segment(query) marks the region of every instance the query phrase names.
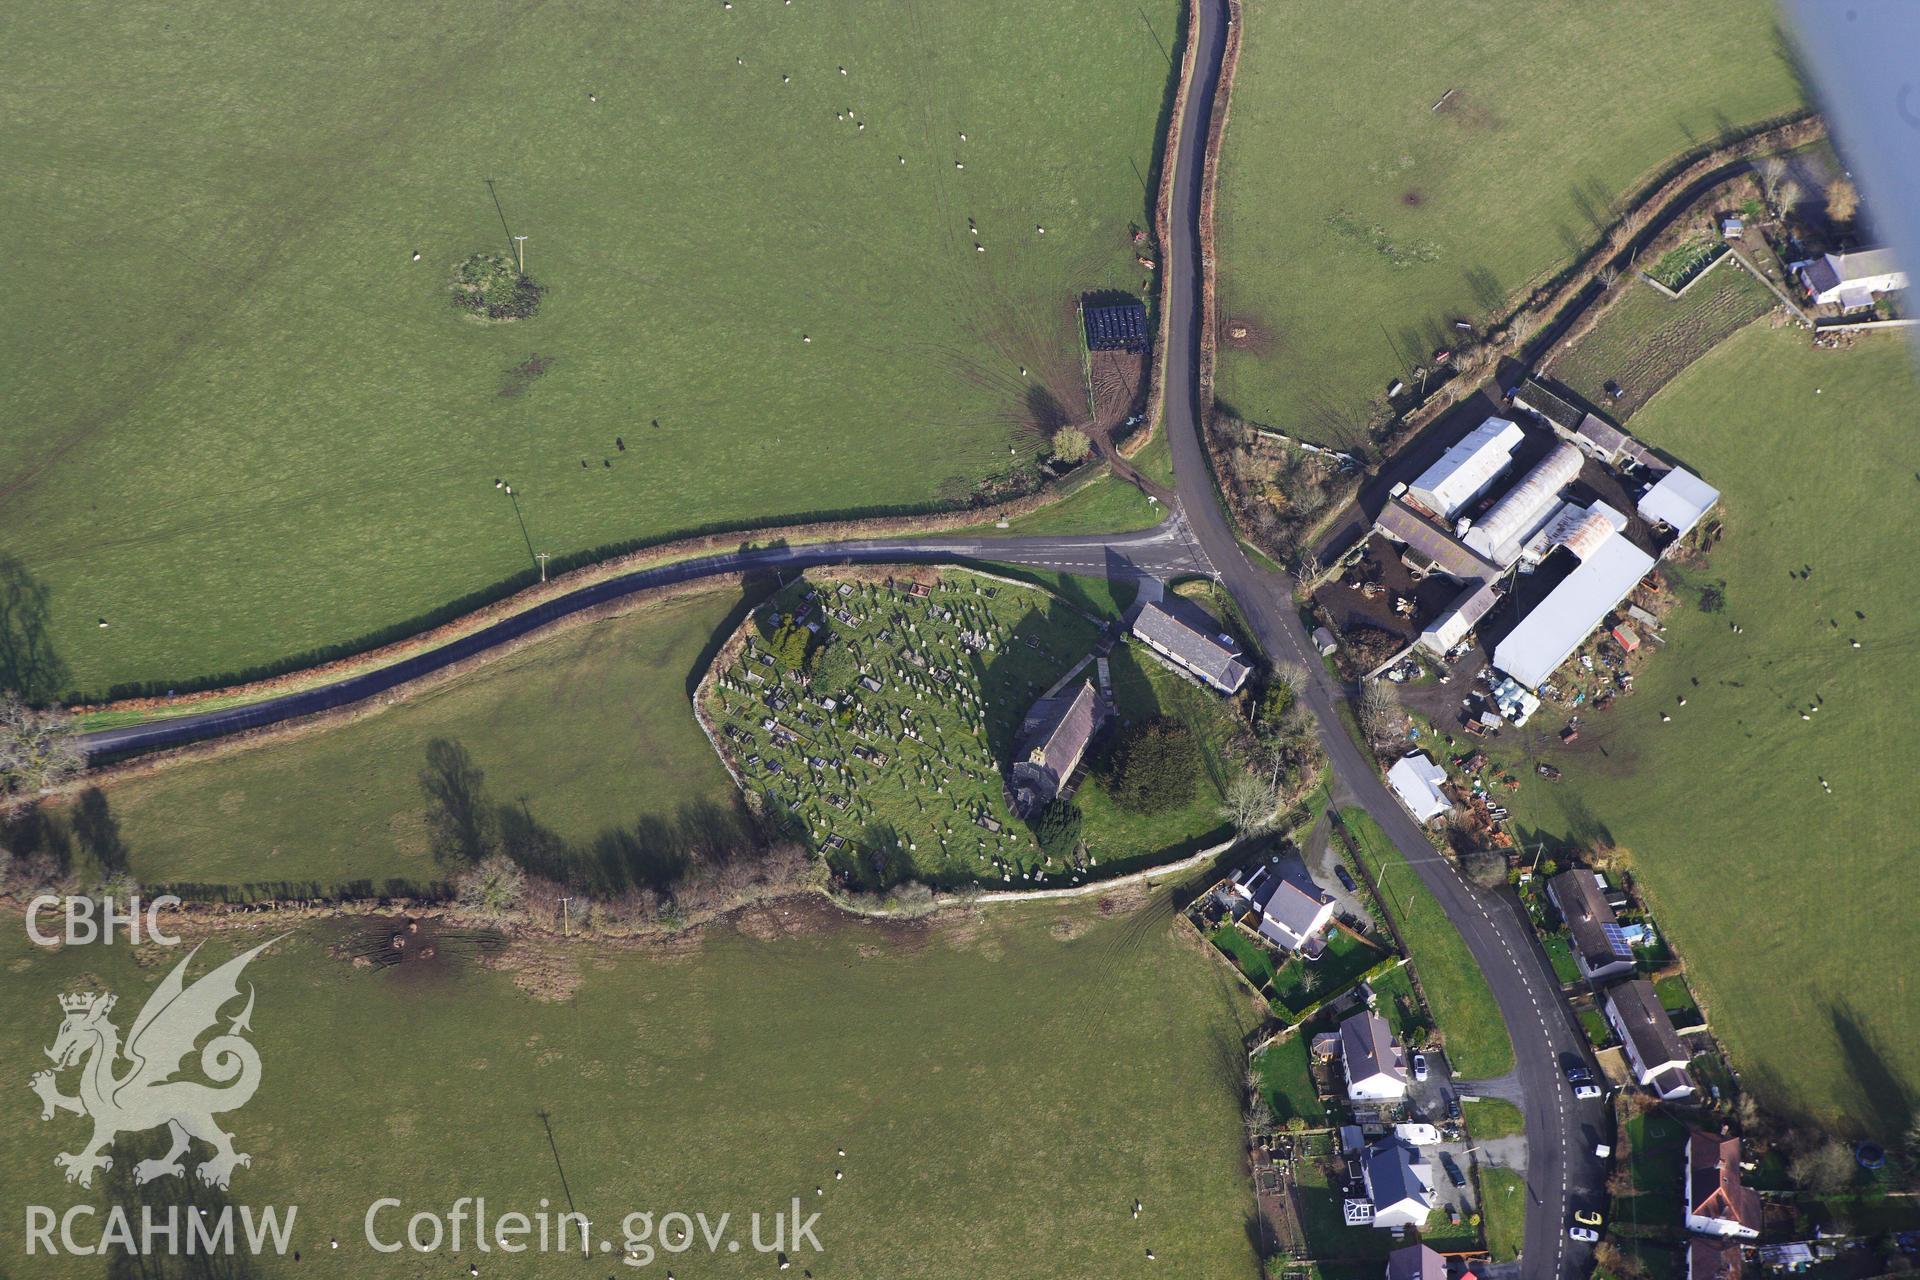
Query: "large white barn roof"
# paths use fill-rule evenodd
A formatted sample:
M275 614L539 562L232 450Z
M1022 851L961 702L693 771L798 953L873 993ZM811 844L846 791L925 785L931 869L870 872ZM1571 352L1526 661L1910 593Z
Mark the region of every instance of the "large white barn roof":
M1524 438L1523 430L1513 421L1497 416L1490 416L1451 447L1409 486L1409 493L1444 520L1480 494L1509 465L1512 455Z
M1617 533L1594 550L1498 644L1493 655L1493 665L1529 689L1537 689L1654 566L1654 559Z
M1640 515L1651 523L1664 523L1676 530L1676 538L1685 536L1719 500L1719 491L1684 469L1676 467L1668 472L1638 501L1637 508Z
M1445 770L1424 754L1416 753L1399 760L1387 773L1388 782L1399 795L1417 820L1424 822L1451 808L1451 803L1440 789L1446 778Z

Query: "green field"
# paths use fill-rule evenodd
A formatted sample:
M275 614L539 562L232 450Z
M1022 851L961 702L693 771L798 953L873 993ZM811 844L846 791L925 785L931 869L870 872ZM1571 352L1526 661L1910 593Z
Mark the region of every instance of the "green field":
M1522 8L1490 0L1413 8L1383 0L1307 7L1277 0L1246 0L1244 39L1222 166L1217 249L1223 330L1245 325L1250 336L1221 350L1217 393L1238 415L1334 445L1357 443L1369 400L1458 337L1452 319L1484 320L1530 284L1550 277L1596 239L1614 201L1654 170L1734 124L1772 117L1798 105L1798 90L1778 47L1772 8L1763 0L1643 0Z
M1072 802L1082 813L1087 865L1050 858L1005 803L1005 777L1020 724L1036 700L1091 655L1101 629L1059 596L963 572L947 572L919 598L906 584L816 575L791 583L744 622L745 642L707 691L706 709L748 788L802 818L811 840L853 883L867 885L874 876L859 854L894 849L914 876L938 884L1025 888L1068 884L1197 850L1231 833L1218 811L1231 764L1223 752L1231 721L1220 700L1174 675L1132 646L1115 647L1108 660L1119 723L1094 742ZM1146 814L1116 807L1099 775L1102 752L1124 725L1163 716L1188 727L1205 763L1184 805ZM770 638L798 609L809 627L818 624L806 677L770 649ZM1089 661L1070 688L1097 675Z
M1588 717L1577 748L1550 752L1566 775L1557 785L1533 779L1509 802L1521 830L1582 841L1605 839L1630 851L1640 887L1747 1087L1787 1114L1892 1138L1906 1129L1920 1094L1920 996L1908 957L1920 935L1904 885L1920 804L1908 767L1915 599L1920 573L1907 553L1920 448L1913 430L1916 389L1906 345L1894 339L1867 340L1846 351L1812 350L1803 332L1753 326L1695 364L1632 420L1636 436L1678 458L1722 490L1726 534L1707 567L1678 573L1682 606L1669 621L1666 647L1637 675L1637 691L1610 713ZM1725 610L1715 615L1696 608L1701 585L1725 580Z
M1613 419L1624 421L1695 360L1742 327L1778 305L1769 289L1733 260L1712 267L1713 274L1696 282L1682 298L1672 300L1633 276L1616 287L1623 292L1586 335L1548 367L1548 373L1594 405L1603 407ZM1606 392L1609 381L1618 385L1623 393L1616 399Z
M1065 535L1095 533L1118 533L1149 528L1160 523L1168 515L1165 507L1148 501L1146 496L1133 485L1109 473L1089 483L1068 497L1031 514L1008 521L1007 529L993 531L1009 535Z
M1447 1058L1457 1075L1467 1079L1487 1079L1505 1074L1513 1068L1512 1044L1487 981L1439 904L1371 816L1358 809L1345 809L1340 818L1353 835L1375 884L1386 874L1383 893L1409 949L1414 967L1444 1039Z
M955 500L1032 459L1042 426L1084 401L1073 306L1083 289L1142 287L1128 225L1143 221L1178 7L1169 1L909 6L880 15L771 0L647 7L509 0L486 11L319 0L290 25L280 6L137 2L68 5L11 34L3 116L14 268L0 310L0 358L12 430L0 442L0 548L47 597L44 644L24 682L36 693L187 681L356 641L532 571L535 551L566 556L686 530ZM548 290L536 318L489 326L450 305L451 271L471 253L506 251L524 234L527 271Z
M738 589L715 589L664 601L643 601L621 616L588 623L527 647L439 688L356 722L160 771L106 788L135 876L144 883L316 883L325 888L355 881L432 880L442 874L428 854L427 805L420 783L429 741L448 738L469 750L494 801L524 799L531 816L569 841L582 841L650 815L672 820L681 806L701 801L731 804L732 785L692 717L690 687L708 650L724 638L743 605Z
M660 952L590 953L563 946L504 953L500 971L479 970L448 946L432 961L381 971L358 968L326 949L346 923L310 924L253 963L253 1034L264 1068L259 1094L222 1120L253 1164L236 1172L229 1195L240 1204L298 1204L293 1258L268 1259L251 1275L322 1277L463 1275L474 1260L484 1276L759 1275L776 1272L772 1256L693 1251L639 1271L568 1255L372 1255L361 1222L378 1196L404 1201L379 1221L390 1238L416 1210L445 1214L457 1196L486 1196L490 1216L573 1200L606 1239L629 1211L732 1213L745 1239L747 1214L803 1202L825 1251L796 1253L792 1276L1043 1277L1137 1273L1149 1248L1170 1275L1256 1276L1245 1224L1253 1209L1240 1124L1241 1037L1254 1020L1230 981L1198 946L1169 936L1166 905L1107 920L1094 904L1019 907L905 927L849 922L816 902L757 909ZM101 1183L90 1193L63 1183L52 1156L80 1145L85 1121L66 1113L45 1124L24 1085L59 1023L56 993L104 984L120 997L113 1018L124 1033L174 953L28 947L16 913L0 941L14 1016L0 1042L0 1070L18 1095L0 1118L0 1175L17 1207L0 1222L0 1253L23 1258L21 1204L110 1203ZM22 1274L99 1277L101 1258L33 1259ZM522 993L541 961L547 995L577 984L562 1003ZM224 937L209 944L194 973L233 951Z

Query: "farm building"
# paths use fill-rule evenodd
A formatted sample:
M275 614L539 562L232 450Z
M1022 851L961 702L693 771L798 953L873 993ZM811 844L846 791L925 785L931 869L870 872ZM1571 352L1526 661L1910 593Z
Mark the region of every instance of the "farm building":
M1413 752L1394 764L1387 774L1387 781L1415 818L1424 823L1449 810L1453 806L1441 788L1446 780L1445 770L1423 753Z
M1304 885L1281 873L1274 864L1263 863L1235 874L1228 888L1237 907L1258 916L1257 933L1286 951L1302 951L1311 956L1317 956L1323 948L1321 936L1332 921L1333 899L1309 881Z
M1685 1199L1684 1225L1689 1232L1729 1237L1756 1238L1760 1232L1763 1211L1758 1193L1742 1184L1740 1165L1741 1140L1695 1131L1689 1137L1684 1189Z
M1538 689L1655 565L1654 559L1617 532L1603 541L1495 647L1493 665L1527 688Z
M1455 532L1470 549L1504 567L1512 564L1527 541L1552 517L1560 491L1580 475L1583 456L1578 447L1562 441L1478 520L1460 520Z
M1719 491L1684 469L1676 466L1659 479L1638 502L1637 509L1640 515L1651 524L1663 524L1671 528L1676 542L1692 530L1720 498Z
M1015 762L1010 770L1008 790L1010 806L1024 819L1035 816L1056 798L1080 764L1104 716L1104 708L1092 682L1083 680L1073 694L1045 697L1031 708L1019 731Z
M1586 867L1560 872L1547 882L1547 893L1567 925L1577 966L1584 977L1593 981L1631 973L1636 965L1632 951L1601 888L1598 874Z
M1423 629L1419 644L1436 656L1443 656L1462 642L1499 599L1499 592L1495 582L1491 580L1466 588L1448 609Z
M1687 1070L1689 1055L1649 980L1636 979L1617 984L1605 993L1604 1016L1620 1040L1635 1081L1648 1088L1663 1101L1690 1096L1696 1090Z
M1203 610L1174 596L1163 602L1147 602L1140 607L1132 625L1132 634L1150 649L1220 693L1232 695L1246 683L1251 668L1232 638L1219 630L1219 624Z
M1145 351L1150 341L1146 307L1137 301L1112 305L1090 306L1084 308L1084 322L1087 347L1092 351Z
M1393 1040L1388 1022L1370 1010L1363 1010L1348 1017L1339 1026L1339 1042L1349 1099L1356 1101L1396 1100L1405 1097L1409 1088L1405 1049Z
M1653 461L1652 455L1632 437L1593 413L1576 406L1537 379L1529 378L1515 390L1512 403L1544 421L1560 437L1578 446L1601 462L1611 466L1630 464L1646 465Z
M1432 564L1434 569L1460 582L1478 582L1498 575L1498 567L1461 544L1439 526L1401 502L1390 501L1383 508L1374 526L1389 539L1407 547Z
M1491 415L1450 448L1409 485L1407 496L1444 521L1486 491L1506 468L1525 437L1517 423Z
M1836 304L1848 311L1872 305L1873 295L1907 288L1908 274L1898 268L1889 249L1877 248L1842 254L1828 253L1819 258L1793 263L1790 269L1806 290L1810 301L1814 306Z

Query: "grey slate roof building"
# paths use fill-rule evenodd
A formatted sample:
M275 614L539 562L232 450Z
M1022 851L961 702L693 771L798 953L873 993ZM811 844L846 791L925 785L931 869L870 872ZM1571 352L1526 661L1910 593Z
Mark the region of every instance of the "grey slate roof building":
M1149 602L1141 605L1132 625L1133 635L1159 654L1223 694L1234 694L1245 684L1251 669L1229 636L1221 631L1218 623L1197 606L1170 596L1163 602Z
M1445 530L1397 500L1389 500L1376 520L1376 528L1388 537L1409 547L1433 563L1439 571L1458 581L1471 582L1497 578L1501 570Z
M1621 932L1614 912L1602 893L1595 873L1587 869L1571 869L1548 880L1547 891L1569 929L1576 964L1587 979L1594 980L1631 973L1635 966L1632 951Z
M1394 1250L1389 1254L1385 1272L1386 1280L1446 1280L1447 1270L1445 1257L1426 1244L1417 1244Z
M1083 680L1074 692L1040 700L1030 709L1017 738L1015 762L1010 770L1008 791L1011 807L1023 818L1031 818L1053 801L1080 764L1105 714L1093 682Z
M1339 1029L1343 1065L1348 1082L1348 1096L1355 1100L1376 1100L1404 1097L1408 1081L1404 1049L1392 1040L1391 1030L1385 1019L1369 1010L1363 1010L1343 1020Z
M1431 1166L1422 1159L1418 1149L1397 1138L1385 1138L1367 1147L1363 1162L1363 1178L1375 1211L1373 1225L1382 1228L1423 1225L1434 1204Z
M1604 998L1608 1022L1619 1036L1636 1079L1663 1099L1686 1097L1695 1091L1686 1067L1690 1056L1649 981L1636 979L1611 986Z

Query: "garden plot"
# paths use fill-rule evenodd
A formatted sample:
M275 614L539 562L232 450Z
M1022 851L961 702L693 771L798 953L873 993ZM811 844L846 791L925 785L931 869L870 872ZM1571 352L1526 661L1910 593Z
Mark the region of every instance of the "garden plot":
M1071 798L1085 817L1078 850L1051 857L1007 806L1002 783L1017 729L1033 702L1065 677L1100 680L1094 652L1102 627L1045 591L979 575L928 573L915 579L861 575L797 580L764 604L722 650L698 695L718 748L744 790L774 813L788 815L846 885L874 889L912 878L936 884L1023 888L1078 884L1117 867L1196 846L1221 828L1216 747L1225 713L1211 699L1121 649L1110 655L1108 687L1121 723L1163 714L1187 724L1207 744L1209 769L1184 808L1146 815L1122 812L1103 794L1093 768L1112 729L1095 740Z
M1578 342L1548 368L1551 375L1594 405L1604 405L1617 420L1624 421L1682 371L1736 331L1773 308L1777 302L1767 287L1736 263L1720 263L1707 278L1697 280L1681 298L1670 298L1643 282L1620 285L1622 293Z

